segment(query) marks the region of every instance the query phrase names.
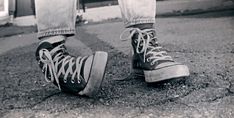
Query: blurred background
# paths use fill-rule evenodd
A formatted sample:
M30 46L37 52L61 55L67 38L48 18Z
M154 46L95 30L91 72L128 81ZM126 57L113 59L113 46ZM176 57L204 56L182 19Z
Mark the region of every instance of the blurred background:
M212 11L234 9L233 0L158 0L157 9L157 11L158 15L162 15L175 14L179 15L184 14L198 13L206 11ZM21 21L16 20L20 17L24 22L22 24L34 25L33 18L32 16L35 15L35 4L34 0L0 0L0 24L5 25L3 24L11 23L16 24ZM108 19L119 17L120 17L119 8L115 6L118 4L117 0L78 0L77 2L77 6L78 16L82 15L84 14L84 17L88 17L85 19L92 20L93 16L99 17L103 17L103 18L99 20ZM109 5L109 8L107 8L109 12L104 14L107 16L97 16L97 14L91 12L100 12L100 14L106 10L106 9L93 9L91 8L105 7ZM86 15L83 12L87 12ZM97 19L98 20L97 18L93 18L93 19ZM24 19L21 18L24 17ZM21 25L20 22L19 25Z

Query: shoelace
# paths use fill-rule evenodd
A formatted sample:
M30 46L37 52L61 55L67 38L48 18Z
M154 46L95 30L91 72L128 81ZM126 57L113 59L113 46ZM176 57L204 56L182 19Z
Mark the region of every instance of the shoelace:
M144 63L146 60L146 55L152 54L150 55L153 55L148 58L147 59L148 63L151 59L151 65L156 64L154 63L160 60L172 60L171 56L168 56L166 51L161 51L162 47L158 45L157 39L153 34L152 32L155 32L155 29L147 29L141 30L138 28L129 28L125 30L124 30L122 34L120 35L120 39L123 40L127 40L132 38L134 34L138 34L136 50L137 54L144 53ZM124 38L123 39L123 35L127 33L130 32L130 35ZM150 44L153 40L155 41L154 43L158 46L153 45L150 45ZM150 51L147 51L148 50Z
M52 49L54 50L48 51L47 49L43 49L39 51L39 55L40 61L41 63L42 61L43 65L42 71L45 72L45 80L48 82L54 82L54 80L57 84L59 89L61 90L60 84L59 82L59 78L61 75L62 74L64 75L63 80L66 84L68 75L70 74L72 75L71 82L71 83L75 83L75 78L77 74L78 83L82 82L81 81L80 76L81 66L85 57L81 58L82 57L77 57L75 61L75 58L69 55L64 55L64 44L62 44ZM73 67L75 63L76 67L74 71L73 72ZM47 72L49 72L50 77L47 77ZM65 71L65 67L68 63L68 67ZM51 55L55 54L56 53L57 53L53 58L52 57ZM61 64L60 68L57 67Z

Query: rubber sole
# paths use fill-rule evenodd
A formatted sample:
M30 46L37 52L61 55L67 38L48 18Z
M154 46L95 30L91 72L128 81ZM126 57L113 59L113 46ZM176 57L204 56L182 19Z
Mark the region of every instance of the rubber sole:
M150 71L148 71L144 70L145 81L149 83L153 83L166 80L175 78L186 77L190 75L188 67L185 65L172 65L174 66L170 66L154 70Z
M84 95L90 97L94 97L98 92L104 78L106 65L107 64L108 54L105 52L97 51L94 55L93 62L91 70L90 77L85 88L80 93L79 91L79 95Z

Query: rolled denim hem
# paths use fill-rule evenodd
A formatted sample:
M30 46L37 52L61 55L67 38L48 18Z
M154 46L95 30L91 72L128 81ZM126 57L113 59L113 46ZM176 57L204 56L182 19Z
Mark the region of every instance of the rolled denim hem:
M53 29L53 30L39 31L37 37L38 35L39 40L40 39L44 37L52 36L61 35L70 36L74 35L76 31L74 30L76 29Z
M127 28L132 26L135 25L147 23L153 23L154 25L155 21L155 18L143 18L139 19L135 19L130 21L126 21L125 24L126 29Z

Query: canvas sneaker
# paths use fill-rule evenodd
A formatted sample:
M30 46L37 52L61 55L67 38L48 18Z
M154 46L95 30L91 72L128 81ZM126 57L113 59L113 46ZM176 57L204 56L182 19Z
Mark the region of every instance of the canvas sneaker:
M160 46L156 37L156 33L155 29L146 29L142 30L138 28L130 28L130 34L129 38L131 38L131 43L133 48L132 61L132 67L134 74L138 75L139 76L144 76L146 82L151 83L157 82L174 78L184 77L189 76L189 70L187 66L180 63L174 61L171 56L169 56L167 52Z
M66 48L64 44L66 42L62 41L57 43L52 44L48 42L42 42L38 47L36 51L36 59L44 75L46 81L54 83L61 91L66 92L72 93L78 95L83 95L93 97L98 91L100 87L103 80L105 69L106 68L108 53L99 51L90 56L78 57L73 56L66 52Z

